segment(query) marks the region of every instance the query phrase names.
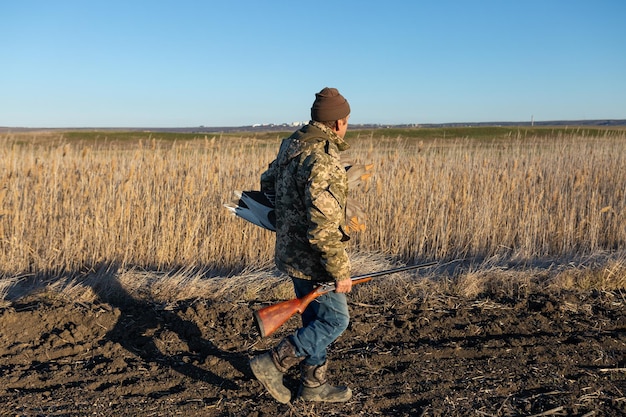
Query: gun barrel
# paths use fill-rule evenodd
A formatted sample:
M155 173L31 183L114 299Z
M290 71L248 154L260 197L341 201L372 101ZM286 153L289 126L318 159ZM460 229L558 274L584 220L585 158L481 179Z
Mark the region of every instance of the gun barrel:
M406 266L391 269L357 276L353 277L352 280L356 280L361 279L365 277L370 277L372 278L385 275L402 272L415 269L420 269L436 265L439 262L433 261L431 262Z
M420 269L436 265L438 262L434 261L426 263L395 268L356 276L352 277L353 284L358 284L370 281L373 278L377 277L416 269ZM333 291L335 288L335 283L326 283L319 287L326 292Z

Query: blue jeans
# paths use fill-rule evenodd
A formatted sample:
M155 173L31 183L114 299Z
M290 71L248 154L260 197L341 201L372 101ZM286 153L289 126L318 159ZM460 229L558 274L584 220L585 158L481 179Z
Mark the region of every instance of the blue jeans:
M304 363L310 366L321 365L326 362L327 347L339 337L349 325L349 314L346 294L332 291L319 297L309 304L302 315L303 326L292 335L291 339L296 349L296 356L305 356ZM295 293L298 299L312 291L320 283L292 277Z

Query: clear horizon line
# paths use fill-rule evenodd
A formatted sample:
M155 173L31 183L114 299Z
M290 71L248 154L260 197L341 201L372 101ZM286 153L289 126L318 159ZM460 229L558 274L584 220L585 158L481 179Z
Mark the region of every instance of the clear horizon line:
M0 125L0 129L39 130L49 129L53 130L66 129L217 129L221 128L234 129L238 128L297 127L307 124L308 122L285 122L281 123L265 123L261 124L257 123L244 125L233 125L211 126L207 125L169 126L66 126L6 126ZM542 120L506 121L497 121L475 122L466 121L460 122L441 122L405 123L351 123L351 126L410 126L414 127L425 126L450 125L487 125L510 124L542 124L557 123L561 124L566 123L611 123L626 124L626 119L603 118L595 119L564 119Z

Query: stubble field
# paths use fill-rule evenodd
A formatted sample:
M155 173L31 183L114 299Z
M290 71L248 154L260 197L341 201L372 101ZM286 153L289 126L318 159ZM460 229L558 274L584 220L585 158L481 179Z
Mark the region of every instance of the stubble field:
M252 310L293 296L289 282L272 268L273 235L229 215L223 207L235 190L258 188L258 177L276 153L281 135L173 135L132 132L49 132L6 134L0 140L0 415L22 416L127 415L284 416L376 415L423 416L622 415L626 412L626 160L626 131L593 129L432 129L349 131L350 158L374 165L374 176L366 186L351 192L368 213L367 229L354 236L349 246L355 275L409 263L437 260L440 265L414 274L400 274L358 286L350 297L352 324L331 350L331 380L351 385L356 395L349 403L337 405L306 404L296 399L286 406L275 403L252 376L247 364L248 357L268 349L297 326L297 317L268 339L260 339L252 323ZM290 372L285 383L296 390L298 373Z

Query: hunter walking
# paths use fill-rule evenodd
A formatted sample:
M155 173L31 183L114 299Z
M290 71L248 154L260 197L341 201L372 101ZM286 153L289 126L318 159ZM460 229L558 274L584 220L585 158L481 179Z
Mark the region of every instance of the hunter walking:
M324 88L317 94L311 109L311 121L282 142L276 158L261 176L261 191L274 199L276 219L276 236L275 261L278 269L292 277L296 297L302 297L323 282L335 282L336 289L320 297L310 304L302 314L302 327L286 338L267 353L254 357L250 362L252 372L278 402L287 403L291 398L291 391L283 384L283 375L290 367L301 364L301 384L298 395L306 401L345 402L351 398L352 392L348 387L331 385L327 379L327 348L348 328L349 316L346 295L352 289L351 268L345 245L349 238L345 230L348 183L346 171L340 161L339 153L349 147L344 138L348 125L350 107L346 99L334 88Z

